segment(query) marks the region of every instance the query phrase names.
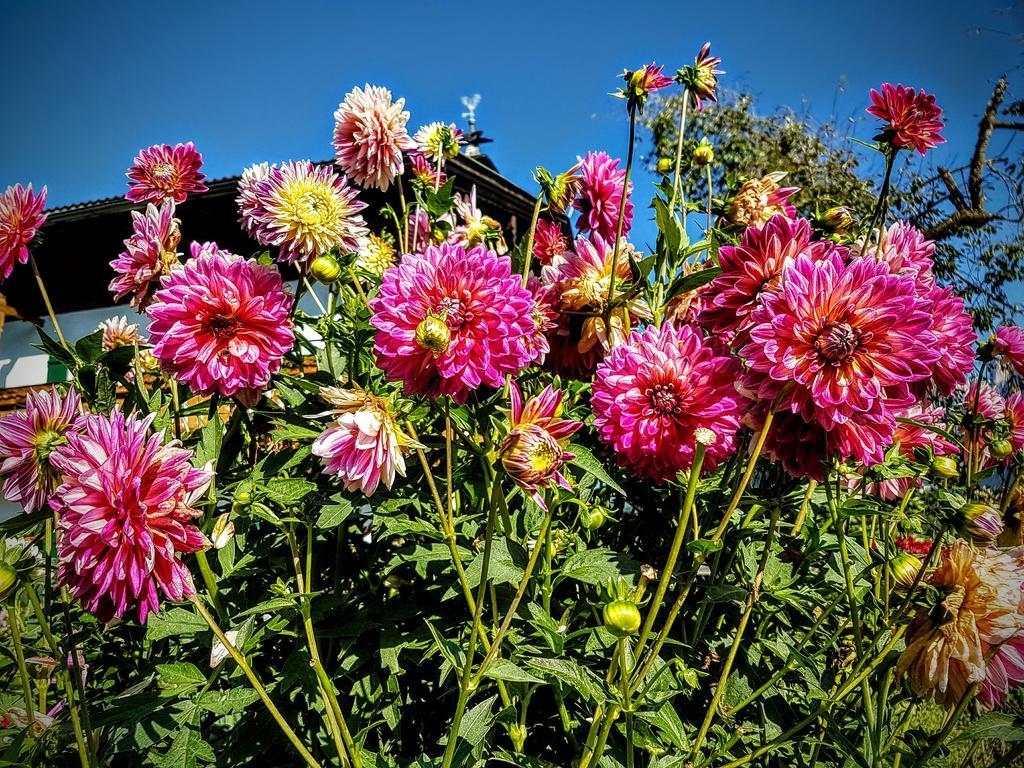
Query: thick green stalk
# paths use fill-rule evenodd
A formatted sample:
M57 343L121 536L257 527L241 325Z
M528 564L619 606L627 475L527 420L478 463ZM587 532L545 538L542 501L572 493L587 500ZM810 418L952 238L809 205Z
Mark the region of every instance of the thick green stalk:
M625 207L628 200L629 185L634 153L636 114L635 109L630 109L629 141L626 166L618 215L616 238L613 249L613 254L606 306L607 310L611 311L617 277L617 266L623 229Z
M227 637L223 631L197 595L192 595L187 598L193 605L235 662L242 670L251 685L283 733L311 768L320 768L319 764L313 757L289 725L275 705L244 656Z
M47 291L36 261L34 256L29 249L29 263L34 276L49 317L59 340L62 346L70 352L70 348L63 334Z
M532 252L537 224L543 201L543 195L538 195L532 212L532 216L530 226L527 237L527 245L524 257L524 263L522 277L522 284L525 289L529 276L532 257Z
M9 606L9 625L16 662L25 701L25 706L30 726L35 723L34 697L26 664L22 644L20 626L20 612L16 597Z
M675 204L680 195L681 165L683 147L689 99L687 89L684 88L682 94L683 103L680 109L680 115L674 168L673 185L673 191L670 199L668 208L670 215L674 212ZM684 228L685 229L686 210L684 204L682 208L683 212Z

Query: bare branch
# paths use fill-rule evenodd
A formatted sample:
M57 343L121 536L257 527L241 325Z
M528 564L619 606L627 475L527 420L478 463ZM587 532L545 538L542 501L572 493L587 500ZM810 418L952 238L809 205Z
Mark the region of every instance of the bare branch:
M1000 217L985 210L966 209L957 211L935 226L925 230L923 234L929 240L940 241L956 235L966 229L977 229Z
M1024 130L1024 122L1017 122L996 120L992 124L994 128L999 128L1015 130Z
M955 182L949 170L941 166L938 171L939 177L946 187L950 194L948 198L957 210L964 210L968 209L967 203Z
M968 191L972 207L979 210L983 210L985 201L982 181L986 155L998 110L1004 98L1008 83L1004 73L999 79L987 104L979 125L978 139L970 165L970 174L968 182Z

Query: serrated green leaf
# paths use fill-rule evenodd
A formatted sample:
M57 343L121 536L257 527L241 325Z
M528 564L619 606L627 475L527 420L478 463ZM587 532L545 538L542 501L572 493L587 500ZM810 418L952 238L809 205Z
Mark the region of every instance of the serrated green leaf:
M528 666L567 685L584 697L597 703L604 703L607 699L605 688L600 679L592 672L571 659L537 658L531 658L523 660Z
M504 658L498 657L488 666L485 676L509 682L528 683L543 683L544 680L524 670L513 662Z
M201 617L189 610L179 607L174 607L169 610L149 615L147 622L147 630L146 637L147 641L152 642L169 637L194 634L208 630L208 625Z
M989 712L965 726L956 737L952 739L952 743L983 740L989 739L1004 742L1013 742L1024 741L1024 723L1018 721L1010 714L999 712Z
M294 506L316 490L316 484L300 478L283 478L271 480L266 487L267 496L273 501L284 507Z
M480 744L487 735L489 722L493 705L499 696L493 695L466 711L459 726L458 737L468 742L474 746Z
M567 559L560 569L558 580L569 579L596 586L604 585L610 580L616 580L621 577L631 577L639 572L639 564L626 556L606 548L580 550Z
M175 689L197 687L204 685L207 681L205 675L193 664L189 662L174 662L176 663L156 665L160 686L164 688Z
M576 456L569 463L590 474L619 493L625 495L625 491L609 475L602 464L587 447L573 442L568 450Z
M219 716L240 712L258 700L259 696L254 689L238 687L224 691L207 691L196 698L196 703L202 708Z
M315 524L317 528L325 529L332 529L337 527L343 523L351 514L354 508L352 502L340 494L336 494L330 498L335 503L322 507L319 515Z

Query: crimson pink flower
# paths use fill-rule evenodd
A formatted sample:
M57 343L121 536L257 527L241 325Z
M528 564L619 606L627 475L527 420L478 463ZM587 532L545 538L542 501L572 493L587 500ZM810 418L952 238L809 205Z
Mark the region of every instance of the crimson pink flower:
M847 264L836 252L819 261L802 254L784 269L778 290L764 294L758 307L750 314L749 342L740 351L748 370L743 384L763 399L773 399L787 384L791 384L780 405L831 428L850 419L854 414L871 412L878 416L877 409L911 404L914 400L908 384L929 377L932 364L938 359L928 303L916 296L913 279L892 274L886 265L862 258Z
M152 321L148 328L153 355L165 370L187 385L196 394L208 395L217 392L226 396L237 395L245 404L253 404L280 367L283 356L291 349L294 339L290 317L293 300L276 269L222 251L196 250L195 256L164 279L148 311Z
M510 416L511 428L502 445L500 455L504 469L517 484L533 497L542 508L546 508L540 489L556 484L566 488L572 488L560 471L561 467L576 456L564 449L569 437L582 427L582 423L561 417L563 393L548 386L538 395L524 401L518 385L514 380L510 386L511 410Z
M363 89L356 87L347 94L335 113L335 123L333 144L336 152L336 164L356 183L366 188L375 188L385 193L396 177L403 172L403 152L414 147L406 128L410 113L404 110L405 102L403 98L393 101L391 92L387 88L367 85Z
M406 469L404 454L409 448L422 447L400 429L387 400L357 388L347 390L334 387L321 389L321 394L333 407L334 422L313 442L312 453L323 461L324 472L341 477L347 491L359 490L368 496L372 496L381 482L390 490L397 474L404 477Z
M622 200L625 171L617 169L621 160L612 158L603 152L588 152L586 156L578 159L582 178L580 195L574 202L575 209L580 212L576 227L582 233L591 233L609 242L614 242L617 236L619 210ZM628 236L633 215L633 205L629 198L634 188L631 181L626 192L627 200L623 211L622 236Z
M151 203L147 205L145 212L132 211L133 234L124 241L125 249L110 265L117 274L108 287L116 301L131 293L130 305L141 311L146 308L163 275L169 274L174 266L179 263L179 254L176 250L180 239L179 221L174 218L175 207L173 200L165 200L158 208Z
M1004 326L997 327L993 339L993 347L995 355L1003 358L1019 373L1024 374L1024 330L1016 326Z
M953 293L952 288L935 285L924 297L929 301L932 320L932 331L937 339L936 348L939 358L932 366L930 379L916 383L911 387L919 395L923 395L930 385L942 396L949 396L958 386L962 386L973 369L975 360L974 345L977 339L971 315L966 311L964 300Z
M926 293L935 287L935 278L933 273L935 244L933 240L928 240L918 229L906 222L898 222L892 226L881 230L880 241L877 246L871 242L871 234L861 241L854 247L854 252L888 264L892 273L914 277L920 293Z
M663 74L663 66L652 62L634 71L624 70L622 77L626 84L616 95L627 100L630 111L637 109L642 113L648 95L668 86L673 83L673 79Z
M202 157L191 141L185 144L177 144L173 147L167 144L155 145L140 151L126 174L129 180L129 190L126 195L127 199L134 202L150 202L158 204L168 198L179 204L184 202L188 194L208 191L208 187L203 183L206 177L201 171Z
M599 437L615 449L618 462L642 477L655 481L668 480L692 466L697 430L710 430L713 436L707 446L704 468L712 471L718 462L733 452L745 401L735 390L736 366L733 358L717 355L693 327L664 324L660 329L653 326L633 333L630 343L614 348L597 369L593 385L592 408Z
M716 68L721 64L721 57L710 55L711 44L709 40L702 47L696 56L694 64L685 66L678 71L676 79L686 87L690 102L698 111L702 111L704 101L717 102L716 92L718 81L718 76L725 72Z
M539 219L536 227L532 252L539 264L543 266L551 262L554 257L565 253L571 249L571 245L561 225L556 222Z
M940 134L943 128L942 111L936 104L934 95L908 87L886 83L881 86L881 92L872 89L870 93L872 105L866 109L868 113L887 123L879 139L899 148L913 149L923 156L929 150L946 141Z
M37 194L33 193L31 184L26 188L19 184L7 188L0 198L0 282L7 280L17 263L26 264L29 258L29 247L37 232L44 224L47 217L44 211L47 192L46 186Z
M1004 416L1010 427L1010 433L1008 438L1014 452L1020 451L1024 446L1024 393L1016 392L1007 398Z
M43 508L59 483L59 475L50 462L53 451L65 441L67 434L81 428L83 418L80 414L80 399L73 387L63 398L56 388L29 391L26 397L25 409L0 419L0 477L4 477L3 494L8 501L21 504L27 514Z
M164 446L163 433L148 433L155 414L141 419L115 410L109 416L92 414L85 417L84 433L68 433L67 444L57 448L50 461L63 475L63 483L53 496L53 506L59 514L59 555L58 584L66 586L83 607L104 622L134 610L143 624L150 613L158 611L161 597L178 600L195 593L190 573L175 554L198 552L210 544L192 521L202 514L195 506L214 474L191 466L192 452L172 442Z
M510 259L478 246L470 249L446 243L428 247L423 254L405 254L398 265L386 271L378 294L371 302L371 323L377 330L375 348L378 364L390 380L401 380L407 393L431 396L450 395L458 404L465 401L470 392L482 386L502 387L506 375L514 375L531 362L527 338L535 331L532 315L535 305L532 295L523 287L521 277L512 273Z
M752 311L757 307L762 293L777 286L784 267L801 254L808 254L814 261L827 255L833 246L829 243L813 241L810 223L804 219L792 220L783 215L775 215L760 227L750 227L745 230L740 245L720 247L718 257L722 273L712 281L704 294L704 305L697 321L713 334L727 334L741 329Z
M551 290L544 287L539 279L533 274L529 274L526 287L533 297L535 304L534 309L531 314L534 324L533 332L527 337L526 342L531 361L539 365L543 365L551 348L549 336L557 327L557 313L552 303Z
M369 233L360 213L367 204L357 199L357 190L327 165L317 166L308 161L291 161L279 167L270 167L265 178L253 182L252 190L243 194L245 206L252 205L248 210L248 220L243 219L243 224L261 245L280 247L279 259L289 263L307 261L324 254L339 246L349 251L358 251L360 238Z

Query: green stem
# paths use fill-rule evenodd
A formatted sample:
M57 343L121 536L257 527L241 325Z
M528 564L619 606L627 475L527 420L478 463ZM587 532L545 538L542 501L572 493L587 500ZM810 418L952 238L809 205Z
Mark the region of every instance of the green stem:
M251 667L241 653L228 638L212 616L207 610L197 595L187 597L233 659L242 670L251 685L283 733L311 768L320 768L319 764L313 757L286 721L272 701Z
M524 263L522 277L522 284L525 289L529 276L532 257L532 252L537 224L543 200L543 195L538 195L533 210L530 226L527 237L527 244L524 256Z
M728 678L734 663L749 620L759 596L760 588L773 543L779 516L779 508L776 504L772 509L768 533L757 570L753 580L744 611L742 615L726 660L722 668L714 694L691 751L690 760L695 759L712 723L727 686Z
M895 150L887 149L885 152L885 159L886 163L882 187L870 220L859 255L863 255L869 244L873 233L883 209L887 204L890 185L891 175L896 154Z
M63 347L70 352L70 348L64 336L56 315L34 256L29 249L29 262L49 317L60 342Z
M917 760L911 768L920 768L926 764L944 744L946 740L955 727L973 699L980 683L972 683L965 691L954 710L947 719L943 728L924 753Z
M668 209L671 215L674 211L675 203L680 196L681 188L681 165L682 153L689 100L686 87L682 94L682 105L680 109L680 114L674 170L672 198L671 196ZM685 217L686 213L684 204L682 208L684 213L684 231L685 229Z
M817 481L811 478L808 483L797 517L793 524L792 531L792 536L799 536L803 526L810 505L810 501L817 486Z
M70 612L70 597L65 589L61 591L63 614L68 645L68 655L70 655L73 675L69 672L77 697L83 732L86 738L91 760L98 766L100 762L98 756L98 745L96 736L92 728L84 687L83 677L77 644L73 642L73 630ZM66 666L67 662L66 655L62 660Z
M18 607L17 598L10 603L8 614L11 637L27 712L30 728L35 722L34 697L26 664L23 651L20 628L20 611Z
M706 175L708 192L707 207L707 221L706 236L710 242L710 235L712 228L712 202L713 184L711 167L709 163L706 167Z
M629 141L627 159L618 214L616 237L614 245L606 307L610 311L612 306L617 276L617 266L624 223L624 214L629 195L629 185L634 153L636 111L631 109L630 114Z

